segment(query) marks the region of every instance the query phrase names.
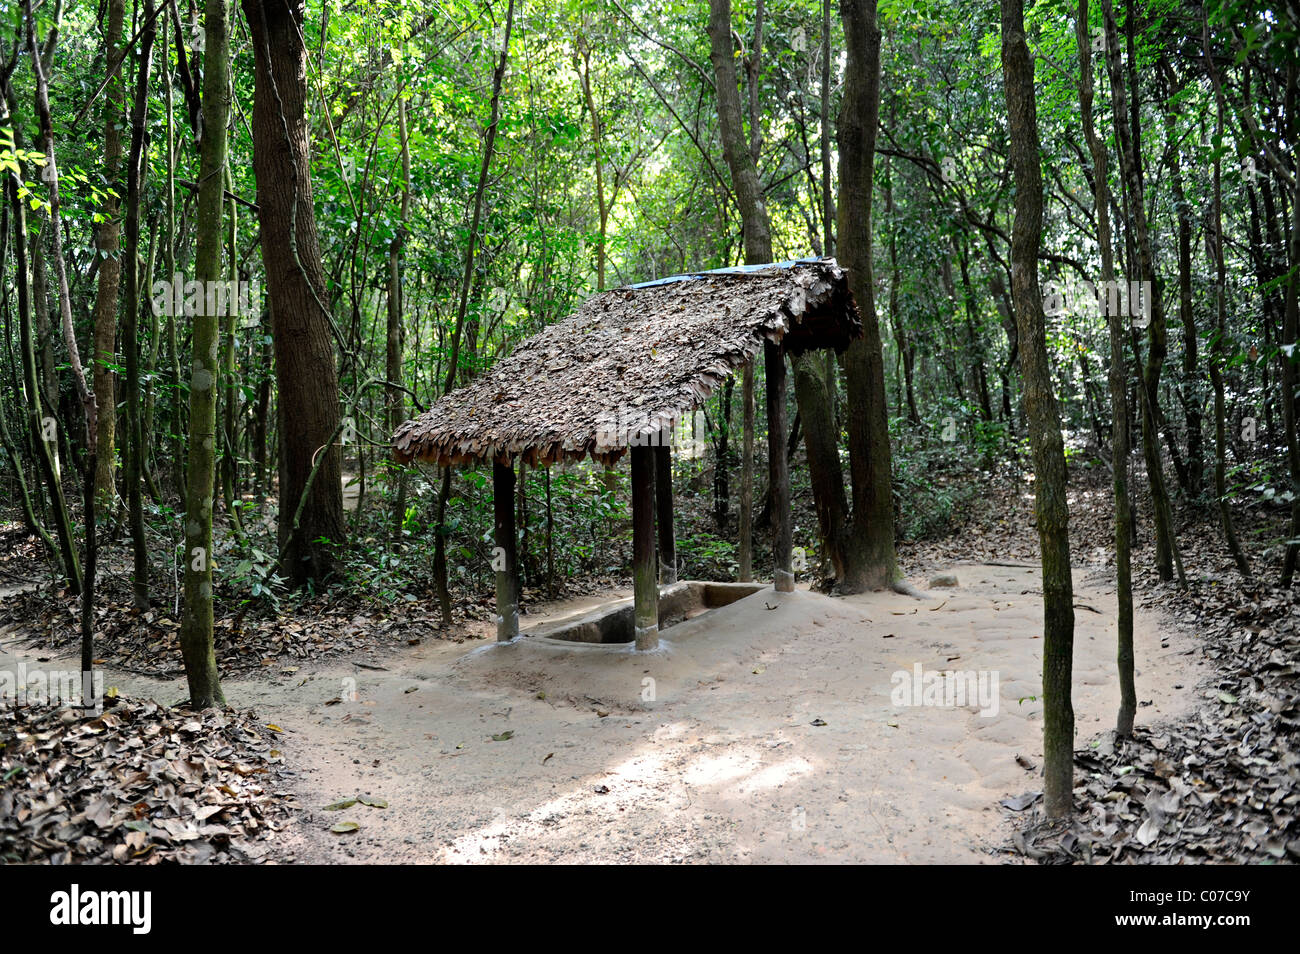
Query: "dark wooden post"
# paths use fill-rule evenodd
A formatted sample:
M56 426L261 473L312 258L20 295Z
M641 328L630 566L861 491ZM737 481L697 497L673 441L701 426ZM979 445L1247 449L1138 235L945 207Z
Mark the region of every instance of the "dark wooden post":
M788 464L786 454L787 431L786 418L786 371L783 350L780 345L765 342L766 395L768 422L769 477L772 497L772 513L776 523L773 544L775 591L793 592L791 509Z
M753 507L755 411L754 388L755 367L752 358L744 367L742 385L743 421L743 450L740 497L738 581L749 582L753 580Z
M656 512L659 550L659 582L665 585L677 583L677 577L673 507L673 497L670 435L665 431L660 434L663 444L654 448L656 470L655 477Z
M655 568L655 448L648 446L632 446L631 451L631 486L633 521L634 623L635 642L638 650L654 649L658 644L658 591Z
M497 635L498 641L508 641L518 636L519 584L514 499L516 479L512 464L493 461L493 502L496 551L493 562L496 573Z

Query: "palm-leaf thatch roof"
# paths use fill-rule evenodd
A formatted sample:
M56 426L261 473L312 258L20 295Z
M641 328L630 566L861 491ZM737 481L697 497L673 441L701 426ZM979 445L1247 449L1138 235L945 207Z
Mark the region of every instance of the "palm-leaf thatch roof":
M858 312L848 287L847 274L833 259L813 259L687 275L602 292L588 299L576 313L524 341L490 369L398 428L391 443L397 460L452 465L519 457L532 466L588 456L610 464L630 446L688 416L738 367L748 362L766 342L781 343L792 354L828 347L841 351L862 332Z

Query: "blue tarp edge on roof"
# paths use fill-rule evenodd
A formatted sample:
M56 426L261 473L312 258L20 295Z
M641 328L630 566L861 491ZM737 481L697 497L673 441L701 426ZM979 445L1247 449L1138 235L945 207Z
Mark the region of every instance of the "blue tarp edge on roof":
M697 279L706 275L723 274L741 274L773 268L791 268L799 264L808 264L829 261L827 258L815 256L778 262L753 265L744 265L690 273L667 277L626 286L633 289L638 289Z

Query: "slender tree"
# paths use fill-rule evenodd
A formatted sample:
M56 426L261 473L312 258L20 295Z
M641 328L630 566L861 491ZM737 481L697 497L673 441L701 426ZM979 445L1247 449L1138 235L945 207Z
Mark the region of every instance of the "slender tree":
M20 192L25 181L23 164L17 163L4 177L6 196L13 223L16 298L19 321L18 342L28 440L36 458L36 467L45 489L58 546L56 561L72 595L80 595L83 585L83 572L76 548L76 541L58 468L56 431L60 423L53 413L44 413L33 322L32 285L28 253L27 203ZM15 100L10 83L15 58L5 68L3 79L3 99L0 103L0 126L9 126L12 116L9 104Z
M1069 538L1066 470L1058 404L1053 390L1047 348L1043 305L1038 278L1038 263L1043 227L1043 191L1040 164L1041 151L1034 86L1034 66L1025 37L1022 0L1001 0L1002 60L1008 121L1010 162L1015 184L1014 218L1011 244L1012 294L1018 334L1024 405L1034 466L1036 513L1041 551L1044 612L1043 681L1045 807L1049 817L1068 816L1072 811L1074 721L1071 693L1074 620Z
M141 307L140 280L140 219L145 167L143 162L153 49L156 34L153 15L153 0L144 0L145 27L138 42L135 97L131 113L131 138L126 172L127 188L125 219L126 242L123 250L126 278L122 326L126 376L127 404L124 481L128 499L128 517L133 553L133 602L139 610L149 607L149 562L143 512L142 492L145 450L140 401L142 386L139 363L138 319Z
M475 257L489 175L494 155L501 109L501 90L508 62L510 37L513 24L514 0L509 0L502 41L494 70L489 124L487 128L473 205L469 234L443 393L450 393L455 386L460 358L461 341L473 282ZM446 510L451 488L451 468L444 466L438 499L435 532L434 570L443 625L451 626L451 607L446 556Z
M1147 361L1140 374L1138 391L1142 416L1143 447L1152 499L1153 518L1156 534L1156 568L1161 580L1173 580L1176 571L1180 584L1186 584L1175 533L1159 443L1160 407L1158 397L1160 377L1166 350L1166 323L1161 282L1156 272L1156 263L1147 212L1140 147L1136 137L1138 125L1135 121L1136 96L1130 99L1120 58L1119 35L1112 0L1102 0L1107 71L1109 75L1114 123L1128 216L1129 235L1135 252L1137 271L1150 290ZM1137 336L1133 333L1134 351L1138 357ZM1129 310L1133 310L1135 304L1130 293ZM1131 29L1133 12L1130 8L1128 25ZM1129 78L1136 78L1136 70L1129 70ZM1131 51L1128 58L1130 67L1134 58Z
M82 406L86 437L87 456L83 489L84 523L84 574L81 592L81 669L83 677L83 696L90 685L89 678L94 666L94 633L93 629L96 567L96 503L94 486L97 448L97 408L95 395L82 364L72 317L70 289L63 247L60 187L52 119L44 64L52 54L60 25L61 7L57 5L45 52L38 46L35 21L30 0L24 0L23 8L28 48L36 81L35 101L46 160L46 171L42 176L48 183L52 250L57 285L61 324L75 386Z
M1137 706L1134 670L1132 575L1131 570L1131 510L1128 487L1129 467L1127 380L1124 340L1124 319L1118 314L1108 314L1107 321L1110 351L1109 386L1111 400L1114 515L1114 537L1117 579L1117 658L1121 700L1116 726L1117 735L1124 738L1131 734ZM1094 210L1101 261L1101 281L1106 288L1114 281L1114 261L1110 221L1110 194L1105 145L1097 134L1093 118L1093 77L1088 0L1079 0L1076 33L1080 71L1079 96L1081 120L1086 144L1093 163Z
M1211 236L1208 243L1216 273L1215 294L1215 331L1208 365L1214 396L1215 461L1214 474L1215 494L1224 536L1239 573L1246 581L1252 578L1251 569L1238 539L1231 514L1226 484L1226 402L1224 377L1226 324L1226 291L1227 275L1223 244L1221 152L1216 148L1213 161L1213 212ZM1216 114L1216 140L1222 143L1224 128L1224 102L1218 98ZM1208 19L1203 19L1203 45L1208 71L1215 72L1210 57ZM1290 395L1284 393L1284 402L1291 404Z
M216 410L219 373L219 317L204 306L193 318L193 369L190 382L186 512L185 527L184 603L179 634L192 707L199 709L225 704L215 657L213 629L213 538L212 513L216 473ZM223 170L227 151L227 124L230 110L229 11L226 0L204 0L204 62L202 109L204 134L200 143L200 174L196 230L195 275L202 288L212 288L222 277Z
M412 197L411 162L405 98L399 93L397 105L402 169L402 187L400 205L400 222L389 248L386 326L387 425L391 434L405 418L402 351L403 343L403 281L402 266L403 250L407 239ZM406 480L404 470L398 470L392 519L394 539L400 542L406 509Z
M710 0L708 31L710 42L710 59L713 66L719 122L719 131L726 163L730 172L742 220L744 255L746 264L764 264L772 261L771 225L755 160L745 133L735 60L730 0Z

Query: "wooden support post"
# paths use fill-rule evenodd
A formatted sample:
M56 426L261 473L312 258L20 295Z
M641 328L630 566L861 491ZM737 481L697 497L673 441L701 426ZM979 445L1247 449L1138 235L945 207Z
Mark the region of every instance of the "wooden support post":
M658 590L655 569L655 448L648 446L632 446L631 451L631 484L633 531L634 615L635 642L638 650L654 649L658 644Z
M740 500L738 578L739 582L750 582L753 578L753 507L755 403L754 396L754 362L752 358L744 367L742 389L743 417L743 449Z
M493 499L496 552L492 563L496 571L497 635L498 641L509 641L519 635L519 584L514 499L516 479L512 464L493 461Z
M665 585L677 583L677 575L673 510L673 500L671 447L668 442L669 434L661 432L662 445L654 447L656 472L655 477L655 492L657 508L657 524L659 551L659 583Z
M773 544L774 570L774 589L783 592L793 592L791 508L788 463L786 455L787 430L786 419L786 371L783 350L780 345L765 342L766 397L768 420L769 475L772 499L772 513L775 524Z

